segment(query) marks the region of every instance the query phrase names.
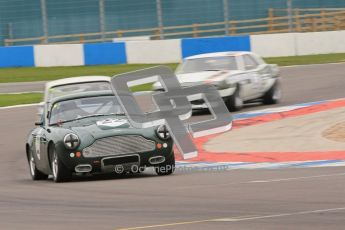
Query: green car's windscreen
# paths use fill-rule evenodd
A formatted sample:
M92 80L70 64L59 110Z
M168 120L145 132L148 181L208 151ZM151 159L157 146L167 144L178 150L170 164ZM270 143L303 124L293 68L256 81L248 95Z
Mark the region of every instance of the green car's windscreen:
M94 116L103 116L112 115L123 114L123 111L117 100L114 96L100 96L98 97L82 98L70 100L62 101L58 102L54 104L51 110L50 120L50 124L54 124L64 122L72 121L77 119L81 119Z

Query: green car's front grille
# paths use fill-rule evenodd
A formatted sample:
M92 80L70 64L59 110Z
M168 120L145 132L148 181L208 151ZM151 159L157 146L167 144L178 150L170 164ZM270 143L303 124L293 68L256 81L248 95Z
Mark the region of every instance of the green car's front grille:
M87 158L98 157L103 157L117 155L135 153L146 152L155 150L155 142L138 135L125 135L123 136L116 136L108 137L96 140L92 145L88 147L83 150L83 156Z

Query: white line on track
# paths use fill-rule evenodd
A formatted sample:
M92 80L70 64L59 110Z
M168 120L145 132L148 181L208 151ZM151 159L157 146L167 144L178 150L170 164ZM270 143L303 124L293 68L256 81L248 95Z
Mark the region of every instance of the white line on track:
M22 105L17 105L4 107L0 107L0 110L11 109L18 108L27 107L36 106L39 104L26 104Z
M345 176L345 173L339 173L337 174L327 174L311 176L298 177L286 178L271 179L265 180L258 180L250 181L247 183L264 183L277 182L292 181L301 180L317 178L327 177L340 176Z
M43 91L25 91L21 92L13 92L5 93L1 93L2 95L6 94L7 95L15 95L22 94L37 93L43 93Z
M269 215L256 216L239 218L221 219L216 219L213 221L225 221L234 222L251 220L262 219L272 218L283 217L301 215L313 214L320 213L331 212L340 211L344 211L345 209L345 207L338 207L340 208L321 209L317 210L303 211L297 212L285 213Z
M309 176L298 177L282 178L271 179L259 180L254 180L239 182L223 183L215 184L211 184L201 185L203 184L186 186L177 187L174 189L179 190L189 189L202 188L208 188L226 186L230 186L244 184L266 183L283 182L296 181L312 179L319 178L330 177L345 176L345 173L339 173L335 174L325 174Z
M202 220L192 221L179 222L163 224L156 225L138 226L140 227L122 228L118 230L129 230L146 229L159 228L179 226L183 225L200 224L208 222L238 222L255 220L264 219L275 218L284 217L295 216L312 214L325 213L339 211L345 211L345 207L337 207L339 208L322 209L312 210L293 212L276 214L268 215L260 215L244 216L224 218L206 219Z

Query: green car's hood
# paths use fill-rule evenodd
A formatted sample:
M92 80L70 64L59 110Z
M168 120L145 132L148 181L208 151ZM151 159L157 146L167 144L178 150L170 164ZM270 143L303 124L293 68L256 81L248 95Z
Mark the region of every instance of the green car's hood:
M95 140L106 137L118 135L140 135L150 139L156 139L155 128L151 128L139 129L132 127L129 122L125 117L117 118L110 118L100 117L96 119L95 118L85 119L65 124L63 126L64 129L68 129L79 136L81 143L78 149L82 149L92 144Z

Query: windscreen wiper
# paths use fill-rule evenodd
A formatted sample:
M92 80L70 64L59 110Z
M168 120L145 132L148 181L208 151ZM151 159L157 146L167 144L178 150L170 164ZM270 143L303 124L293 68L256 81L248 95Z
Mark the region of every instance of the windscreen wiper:
M94 115L89 115L80 117L73 119L69 120L61 121L51 124L50 123L51 126L61 124L75 121L80 120L86 118L92 117L105 116L109 114L92 114Z
M205 69L207 70L202 70L205 71L223 71L219 69Z
M94 117L105 116L109 116L113 115L122 116L120 115L125 116L126 114L124 113L112 113L108 114L96 114L84 116L69 120L56 122L57 123L50 124L51 126L65 123L76 121L86 118Z

